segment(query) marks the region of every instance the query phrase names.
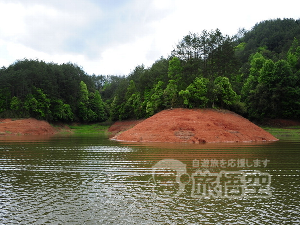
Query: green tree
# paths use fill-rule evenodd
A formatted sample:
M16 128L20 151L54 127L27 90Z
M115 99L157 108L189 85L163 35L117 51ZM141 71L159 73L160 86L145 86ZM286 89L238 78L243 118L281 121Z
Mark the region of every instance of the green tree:
M269 59L264 62L263 66L260 71L259 74L258 81L259 83L263 83L268 86L270 87L274 86L275 83L273 82L277 82L275 80L274 73L274 69L275 65L273 61Z
M186 89L187 90L181 90L179 93L179 95L183 98L184 102L184 105L190 108L202 108L206 107L209 100L207 96L208 91L208 87L207 86L209 82L208 78L198 77L196 78L195 78L194 82L189 85Z
M249 70L250 72L249 76L246 80L241 91L241 97L242 101L245 101L247 105L248 104L250 100L252 92L255 89L259 82L260 72L263 67L266 60L260 53L256 53L250 57L250 64L251 66Z
M145 116L143 104L142 99L140 93L136 92L129 97L126 103L126 105L130 106L130 110L132 113L131 118L133 115L135 119L139 119Z
M20 110L21 110L22 106L22 102L20 101L18 97L14 96L11 100L11 104L10 106L11 110L13 110L17 112Z
M105 107L100 94L99 91L95 91L95 93L90 93L90 107L91 109L95 114L94 122L99 122L103 121L107 119L107 116L105 111Z
M137 89L134 81L130 79L130 83L125 94L126 102L123 107L123 111L124 117L129 118L134 118L138 119L144 116L143 110L143 102L140 93Z
M10 106L10 92L8 88L2 88L4 89L0 89L0 113L5 112L3 111L9 110Z
M135 81L137 85L137 89L139 92L142 98L143 98L143 93L150 91L157 82L160 81L164 82L165 84L168 83L169 77L168 78L169 59L166 59L162 57L161 58L155 61L153 65L149 68L145 69L145 68L137 70L137 71L139 75L137 80L135 80ZM128 78L131 79L131 78L132 77Z
M238 61L235 54L235 45L231 37L227 36L222 36L221 33L217 35L221 35L219 36L220 42L216 48L210 55L211 60L210 61L211 66L210 70L212 71L211 73L215 76L220 76L227 77L231 80L233 80L238 71L238 65L239 67Z
M279 60L279 61L275 63L274 68L274 81L273 79L274 84L275 86L275 84L282 87L293 86L294 84L293 74L292 71L291 67L287 61L285 60Z
M269 117L272 112L272 108L275 108L269 102L271 98L271 94L268 90L265 84L260 83L256 85L255 89L251 90L248 98L246 104L248 115L251 119L261 119L265 117Z
M26 95L25 99L24 104L20 104L20 100L16 96L13 98L13 102L11 104L11 109L15 112L17 112L17 115L22 116L24 115L29 116L40 119L47 119L51 116L50 107L50 99L46 96L41 89L33 87L33 89L32 93Z
M247 92L246 104L248 108L248 112L251 118L261 118L265 117L276 118L290 118L295 117L299 115L299 103L298 99L300 98L299 93L298 81L298 77L292 72L292 68L289 63L285 60L280 60L275 63L271 60L265 60L261 69L257 71L256 69L256 75L258 72L258 79L257 79L251 83L250 79L254 79L254 76L250 75L244 86L244 92L242 92L245 96ZM258 66L259 69L262 66Z
M178 88L175 80L169 80L169 82L166 88L163 93L164 101L163 105L167 108L172 108L177 106L178 104Z
M124 114L125 110L124 111L124 106L126 103L125 92L126 94L129 83L125 76L120 77L114 76L112 77L112 82L108 83L105 89L111 91L111 96L112 97L108 98L107 103L109 106L110 115L112 120L120 120L125 119L127 115ZM106 94L104 91L104 96L106 96Z
M38 88L34 88L33 92L34 96L34 97L37 101L37 107L35 112L38 113L38 117L36 118L47 119L48 119L50 115L50 100L47 96L42 90Z
M52 99L51 104L52 120L55 121L61 121L70 122L74 120L74 115L71 108L69 104L66 104L60 99L57 100L53 100Z
M179 58L175 57L173 57L169 62L168 75L169 79L173 80L177 83L179 83L181 81L182 77L182 73L183 69L180 62Z
M182 40L177 44L176 48L172 51L172 55L184 61L188 61L193 58L201 58L203 55L205 51L206 50L201 47L203 47L199 36L198 34L190 32L188 35L184 36ZM207 35L208 35L206 30L204 30L203 33L202 37L205 37L205 43L207 43L206 38L207 40Z
M283 117L285 113L284 114L285 108L283 107L284 105L287 109L292 110L294 105L294 98L291 98L291 95L295 97L294 92L295 86L294 86L296 81L294 78L291 67L290 66L286 60L279 60L279 61L275 63L274 68L273 77L273 81L271 84L270 91L272 95L271 96L270 102L272 106L272 112L271 116L274 117ZM297 96L297 92L295 92L296 96Z
M94 116L93 113L91 113L89 106L89 93L87 87L87 86L82 80L80 83L80 87L78 103L78 115L81 120L85 122L88 122L90 118Z
M294 40L287 54L287 60L294 72L296 72L300 70L300 46L299 42L297 38L294 38Z
M38 108L38 102L35 97L31 94L28 94L25 99L24 106L25 111L30 115L28 116L36 117L34 116L39 116L38 114L40 113L41 115L41 113Z
M214 93L215 97L214 99L217 105L222 107L223 108L227 108L235 103L239 101L240 97L233 91L231 84L228 78L219 76L214 81Z
M113 100L110 106L110 117L112 121L113 119L113 121L122 119L122 117L120 115L121 102L118 95L117 95L115 96L114 96Z
M159 81L154 87L152 91L152 93L150 99L147 103L146 108L146 114L150 116L163 109L163 96L164 92L163 85L164 83L161 81Z

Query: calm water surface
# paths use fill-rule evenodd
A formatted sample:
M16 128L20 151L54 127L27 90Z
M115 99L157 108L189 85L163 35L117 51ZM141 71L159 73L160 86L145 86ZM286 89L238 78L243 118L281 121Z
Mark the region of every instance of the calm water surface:
M73 136L44 137L37 139L37 137L20 137L14 138L0 137L0 224L300 224L300 137L284 138L277 142L268 143L222 144L205 144L201 145L183 144L146 144L120 143L108 140L106 136ZM223 195L216 195L212 192L206 196L200 195L205 191L193 183L192 176L196 171L219 174L223 171L250 174L256 171L269 175L258 181L257 190L269 180L269 186L265 186L268 192L267 196L258 191L256 195L241 195L237 192L232 199ZM158 164L167 159L171 159L179 165L186 165L185 175L181 177L180 184L176 181L172 183L159 183L155 177L173 178L167 174L174 168L155 174L154 168L164 165L172 167L171 164Z

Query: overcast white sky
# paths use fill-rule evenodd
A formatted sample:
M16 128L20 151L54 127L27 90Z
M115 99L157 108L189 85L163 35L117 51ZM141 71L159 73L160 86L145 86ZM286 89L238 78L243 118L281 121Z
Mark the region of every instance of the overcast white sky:
M138 65L150 66L161 56L167 57L178 42L190 32L201 33L203 29L210 30L219 28L223 34L235 35L239 28L251 29L256 23L265 20L279 18L300 18L300 0L294 0L277 1L271 0L254 0L250 1L232 0L132 0L0 0L0 67L9 65L19 59L37 59L60 64L66 62L71 62L81 66L88 74L105 75L111 74L120 75L127 75Z

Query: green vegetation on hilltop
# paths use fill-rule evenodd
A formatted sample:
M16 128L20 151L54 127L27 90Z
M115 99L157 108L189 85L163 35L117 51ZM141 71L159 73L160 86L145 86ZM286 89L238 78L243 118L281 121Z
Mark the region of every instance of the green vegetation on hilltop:
M78 66L70 63L59 65L36 60L26 60L18 61L8 67L0 69L0 117L33 117L50 121L61 121L100 122L109 119L116 120L145 118L164 109L177 107L196 108L222 108L231 110L252 119L273 118L281 118L298 119L300 115L300 20L288 19L275 19L261 22L255 25L250 31L240 30L238 34L232 37L222 34L220 30L204 31L200 33L189 33L178 43L168 58L160 58L151 67L146 68L142 65L138 66L127 76L120 76L88 75Z
M69 122L73 121L94 122L103 121L107 119L107 114L100 93L95 84L98 79L96 76L89 76L80 68L76 65L70 63L59 65L52 63L46 63L42 61L24 59L26 60L18 61L6 68L0 68L0 117L33 117L39 119L44 119L50 121L62 121Z

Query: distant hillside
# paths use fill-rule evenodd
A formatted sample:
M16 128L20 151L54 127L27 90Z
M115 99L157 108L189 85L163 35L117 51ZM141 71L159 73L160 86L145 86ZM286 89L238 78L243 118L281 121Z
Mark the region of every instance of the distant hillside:
M49 121L63 121L98 122L108 120L119 120L147 118L163 110L173 108L219 108L233 111L250 119L278 118L285 119L300 119L300 19L275 19L259 22L250 31L242 30L235 36L224 35L219 29L208 31L204 30L198 33L189 33L180 40L166 59L162 57L147 68L143 65L138 65L128 76L102 75L88 75L78 66L71 63L61 64L47 63L37 60L18 60L7 68L0 68L0 117L4 118L21 117L32 117ZM119 66L117 60L114 66Z
M246 31L242 37L238 41L238 43L245 43L243 55L240 60L244 63L247 62L250 55L257 52L260 49L265 49L265 54L269 57L275 59L282 58L288 51L294 39L295 38L300 40L300 19L296 20L292 19L277 19L273 20L268 20L257 23L250 31Z

